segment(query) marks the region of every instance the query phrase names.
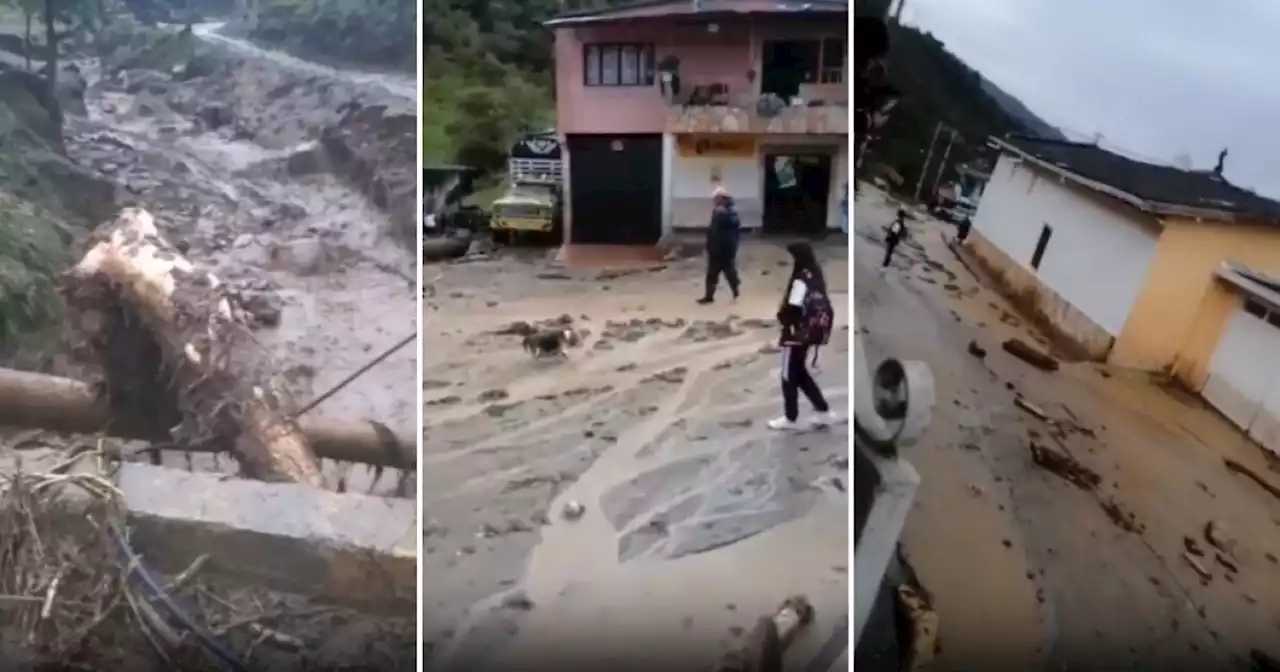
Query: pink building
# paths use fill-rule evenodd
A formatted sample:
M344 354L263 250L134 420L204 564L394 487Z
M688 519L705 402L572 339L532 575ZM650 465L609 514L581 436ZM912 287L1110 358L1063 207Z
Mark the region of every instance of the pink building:
M745 227L779 232L818 233L840 227L848 148L847 0L816 0L799 4L774 0L650 0L599 11L565 14L547 23L555 32L557 127L566 151L566 243L653 245L671 229L707 227L712 190L719 184L735 197Z

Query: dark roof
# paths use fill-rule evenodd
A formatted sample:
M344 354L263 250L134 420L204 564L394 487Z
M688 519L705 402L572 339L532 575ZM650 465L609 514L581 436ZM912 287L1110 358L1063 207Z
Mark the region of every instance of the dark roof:
M1155 211L1165 206L1231 214L1254 218L1280 219L1280 203L1233 184L1210 171L1187 170L1137 161L1108 151L1092 144L1011 135L1001 140L1021 152L1056 167L1065 173L1101 184L1134 197Z
M706 8L698 12L679 12L683 16L696 17L709 20L729 18L740 15L757 14L799 14L833 12L848 12L849 0L781 0L774 6L767 10L758 9L746 12L737 11L733 6L733 0L703 0ZM610 6L587 10L572 10L560 13L543 24L548 26L569 25L612 19L616 14L632 10L670 5L695 4L693 0L633 0Z

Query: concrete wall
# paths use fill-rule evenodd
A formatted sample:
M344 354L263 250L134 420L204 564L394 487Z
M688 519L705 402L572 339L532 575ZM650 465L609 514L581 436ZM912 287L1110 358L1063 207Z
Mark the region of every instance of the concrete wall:
M1106 356L1114 336L1121 331L1142 287L1160 235L1159 223L1132 209L1007 156L1001 156L985 188L975 220L972 251L1005 288L1048 331L1064 341L1060 345L1078 345L1077 355L1098 358ZM1046 224L1053 230L1038 269L1031 266L1037 243Z
M840 204L847 179L848 136L814 136L764 135L753 138L754 147L749 154L705 157L680 154L675 136L665 144L670 150L669 192L664 197L664 211L670 211L670 229L701 229L708 226L711 209L711 194L718 178L735 200L744 228L755 229L762 225L765 176L763 162L765 155L790 149L831 153L832 159L832 177L829 189L827 212L827 229L839 231L841 220Z
M844 37L844 23L821 24L780 16L761 20L743 19L729 23L717 23L717 32L711 32L705 23L676 23L675 19L560 28L555 31L556 109L558 130L562 134L585 133L660 133L666 126L668 106L657 86L584 86L584 45L595 42L654 44L655 64L671 53L679 57L682 89L714 83L726 84L734 104L745 105L758 98L759 78L752 80L747 76L749 70L759 71L760 46L766 39Z
M1117 337L1111 361L1123 366L1153 370L1172 368L1189 381L1200 381L1192 388L1198 390L1217 340L1205 336L1220 333L1229 313L1223 306L1203 305L1206 295L1219 302L1229 298L1210 292L1214 284L1214 272L1223 261L1235 261L1260 270L1280 270L1280 230L1263 225L1213 223L1181 219L1168 219L1142 290L1122 330ZM1196 324L1208 320L1212 324Z
M1208 287L1195 309L1185 338L1174 358L1171 371L1172 375L1190 390L1201 391L1205 385L1209 370L1209 362L1215 349L1220 342L1229 318L1243 307L1243 298L1237 290L1220 281L1213 281Z

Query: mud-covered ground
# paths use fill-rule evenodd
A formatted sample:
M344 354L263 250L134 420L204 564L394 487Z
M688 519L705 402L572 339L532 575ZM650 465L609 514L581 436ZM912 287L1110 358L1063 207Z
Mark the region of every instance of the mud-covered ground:
M859 321L871 361L890 356L928 361L936 378L938 405L926 438L909 454L923 481L904 536L905 551L941 618L937 670L1124 669L1248 669L1253 648L1278 656L1279 601L1280 503L1256 484L1224 469L1224 457L1237 461L1277 484L1280 478L1260 451L1195 397L1170 389L1148 375L1089 363L1066 364L1055 374L1039 371L1001 350L1001 342L1015 335L1031 343L1036 337L1003 299L984 288L943 244L952 229L936 220L912 222L915 240L904 246L891 271L879 273L881 229L894 212L868 185L856 205L855 282ZM1097 487L1079 487L1032 461L1032 442L1070 456L1100 477ZM1018 394L1048 415L1048 422L1013 405ZM987 352L982 359L967 352L971 339Z
M484 663L537 659L572 667L590 653L624 666L639 661L711 664L764 614L795 593L807 595L817 606L817 622L796 646L793 662L803 662L846 617L847 426L787 436L771 432L763 422L781 413L774 315L790 266L781 244L753 241L742 249L744 297L731 303L724 288L715 306L694 305L701 291L701 259L689 259L629 273L551 268L543 253L511 253L494 261L426 266L425 364L423 619L428 663L438 669L469 669ZM585 340L565 358L534 359L521 348L520 337L497 333L515 321L552 321L580 331ZM847 328L841 326L819 359L819 380L834 408L846 407ZM846 249L841 243L821 250L836 306L846 299Z
M310 400L416 329L415 254L392 239L389 207L375 207L351 174L344 173L324 153L320 139L336 128L344 110L359 106L411 110L414 102L398 81L316 66L213 34L204 26L195 35L214 45L217 67L204 77L180 77L148 68L105 72L95 58L78 62L87 84L84 115L71 115L66 122L69 157L117 184L122 204L142 206L154 214L163 233L188 248L188 255L236 287L262 325L256 332L299 405ZM415 424L414 349L411 343L310 413L337 421L377 420L407 434ZM332 464L325 466L333 483L345 472L346 488L363 493L373 485L367 468ZM231 460L197 456L196 467L232 470ZM189 462L186 453L165 454L165 463L181 467ZM396 479L385 477L375 492L389 491ZM414 169L408 166L385 166L386 171Z

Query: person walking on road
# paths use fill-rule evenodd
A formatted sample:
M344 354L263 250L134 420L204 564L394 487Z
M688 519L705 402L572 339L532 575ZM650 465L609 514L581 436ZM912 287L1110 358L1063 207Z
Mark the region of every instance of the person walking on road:
M906 214L905 210L898 208L895 219L886 227L884 241L885 253L882 264L881 269L887 269L890 265L895 250L901 241L907 234L907 230L905 222Z
M828 296L824 276L813 249L808 243L792 243L787 248L793 259L793 268L777 317L781 327L779 342L781 349L781 386L784 409L784 416L768 422L769 428L777 430L793 430L806 428L799 423L799 396L803 393L818 415L807 425L811 427L829 426L838 420L810 372L808 359L811 352L816 365L818 349L829 341L833 328L834 310Z
M740 239L741 223L732 198L723 187L717 186L713 192L713 208L706 241L707 265L704 296L698 300L698 304L709 304L713 302L720 275L724 276L735 299L740 295L740 281L736 266L736 256Z

